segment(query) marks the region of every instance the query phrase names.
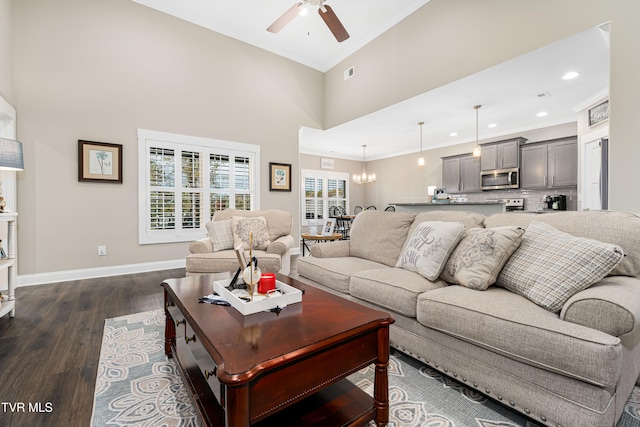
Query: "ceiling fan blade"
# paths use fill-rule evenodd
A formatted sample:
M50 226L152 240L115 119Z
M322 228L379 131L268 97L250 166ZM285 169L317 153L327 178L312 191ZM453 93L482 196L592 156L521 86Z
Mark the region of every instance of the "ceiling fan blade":
M267 28L267 31L274 33L278 32L292 20L298 15L301 9L299 8L304 4L301 2L295 4L282 15Z
M318 8L318 12L326 24L337 40L338 42L342 42L350 37L348 33L330 6L324 4L324 8L327 12L323 12L322 8Z

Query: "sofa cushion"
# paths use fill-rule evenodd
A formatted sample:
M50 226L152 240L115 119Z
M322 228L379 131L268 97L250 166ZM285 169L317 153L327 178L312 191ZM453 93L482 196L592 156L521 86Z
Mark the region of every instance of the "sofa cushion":
M491 229L475 228L467 230L463 238L454 250L441 273L441 278L451 283L458 284L477 290L486 290L491 284L495 283L497 277L502 268L519 245L525 230L519 227L496 227Z
M484 223L487 228L506 225L519 226L526 229L532 221L542 221L561 231L575 236L593 239L603 242L615 244L621 247L626 255L623 261L618 264L609 274L635 277L640 275L640 216L632 213L616 211L567 211L541 214L529 213L503 213L491 215L485 219Z
M404 268L411 271L415 271L427 279L434 281L438 278L444 266L450 255L458 243L465 233L465 228L462 223L437 221L429 221L419 224L411 236L402 254L398 260L396 266Z
M532 222L523 236L521 245L507 262L498 277L497 284L522 295L539 305L553 312L559 312L566 301L573 295L602 279L622 260L624 253L619 246L590 239L575 237L562 232L543 222Z
M314 258L316 257L302 257L297 259L297 271L300 276L306 277L329 288L342 293L349 293L349 282L352 275L358 272L367 270L389 268L383 264L356 257Z
M611 276L605 278L591 287L580 292L571 297L564 305L560 314L561 319L589 327L618 337L633 332L640 333L640 295L638 291L640 287L640 279L621 276Z
M395 266L403 245L406 239L408 230L415 217L415 213L407 212L392 212L372 210L366 210L356 216L351 227L350 236L350 255L387 265L391 267Z
M408 317L415 318L416 312L417 298L420 293L448 285L441 280L433 282L426 279L416 273L400 268L386 268L358 272L352 275L350 280L349 293L353 296Z
M623 351L620 339L594 329L559 319L558 315L542 308L525 298L502 288L492 287L481 293L455 284L423 293L418 297L417 310L417 320L423 325L529 365L604 387L615 387L619 379L623 363Z
M234 238L232 230L231 220L225 220L221 221L211 221L206 224L207 229L212 243L213 251L218 251L232 249L234 248Z
M242 246L247 251L250 247L250 242L252 243L253 249L262 250L266 250L270 243L266 220L264 217L251 217L253 218L237 217L233 216L231 219L232 230L234 241L234 247Z

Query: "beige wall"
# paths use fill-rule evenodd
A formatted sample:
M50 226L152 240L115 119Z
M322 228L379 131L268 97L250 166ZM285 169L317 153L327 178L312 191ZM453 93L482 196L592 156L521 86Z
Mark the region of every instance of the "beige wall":
M15 107L18 112L18 137L24 143L25 171L18 174L20 275L181 259L187 255L187 244L138 245L137 132L139 128L261 145L261 207L284 209L293 213L294 229L298 230L298 180L293 181L292 193L268 192L268 162L292 163L294 171L298 169L298 129L300 125L318 127L322 126L323 78L321 73L246 44L182 21L127 0L61 0L54 2L31 0L14 0L12 4L15 59ZM77 179L77 139L123 144L124 150L124 184L79 183ZM97 245L107 245L108 257L97 257Z
M610 153L610 200L612 209L640 212L640 197L630 197L625 187L626 182L640 182L640 169L636 166L640 158L640 146L637 128L638 104L640 97L640 62L636 51L640 33L637 18L640 14L640 3L636 0L622 0L611 2L596 0L550 0L528 1L496 0L471 1L467 0L432 0L415 13L326 73L325 126L329 128L438 87L536 49L580 31L611 20L610 134L611 138ZM355 65L356 75L347 81L343 81L343 70Z
M0 96L11 104L13 101L13 68L12 45L11 22L11 0L0 0Z

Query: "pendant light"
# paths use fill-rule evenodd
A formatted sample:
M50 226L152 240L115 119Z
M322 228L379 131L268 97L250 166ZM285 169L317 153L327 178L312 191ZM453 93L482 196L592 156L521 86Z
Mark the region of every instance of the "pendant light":
M353 182L356 184L365 184L372 183L376 181L376 175L374 174L367 175L366 170L366 155L365 151L367 145L362 145L363 149L363 171L361 175L353 174Z
M423 156L422 150L423 146L423 133L422 133L424 122L422 121L418 123L420 127L420 155L418 159L418 166L424 166L425 164L425 160Z
M472 108L474 108L476 112L476 145L473 150L473 157L480 157L481 155L481 148L478 141L479 141L478 136L478 129L479 125L478 120L478 111L481 107L481 105L476 105Z

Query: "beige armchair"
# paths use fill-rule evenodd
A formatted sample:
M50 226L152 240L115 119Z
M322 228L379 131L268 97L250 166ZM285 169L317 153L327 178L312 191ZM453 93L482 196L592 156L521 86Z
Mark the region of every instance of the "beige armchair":
M251 211L227 209L215 213L212 219L206 226L209 233L208 237L192 242L189 247L190 254L186 258L186 275L193 275L215 273L235 272L239 267L234 249L240 243L244 242L246 259L248 259L249 250L247 236L249 228L253 231L254 241L253 256L257 258L259 268L264 272L279 272L282 267L282 258L288 256L295 240L291 234L292 226L292 216L289 212L278 210L265 210ZM266 230L262 227L266 221Z

